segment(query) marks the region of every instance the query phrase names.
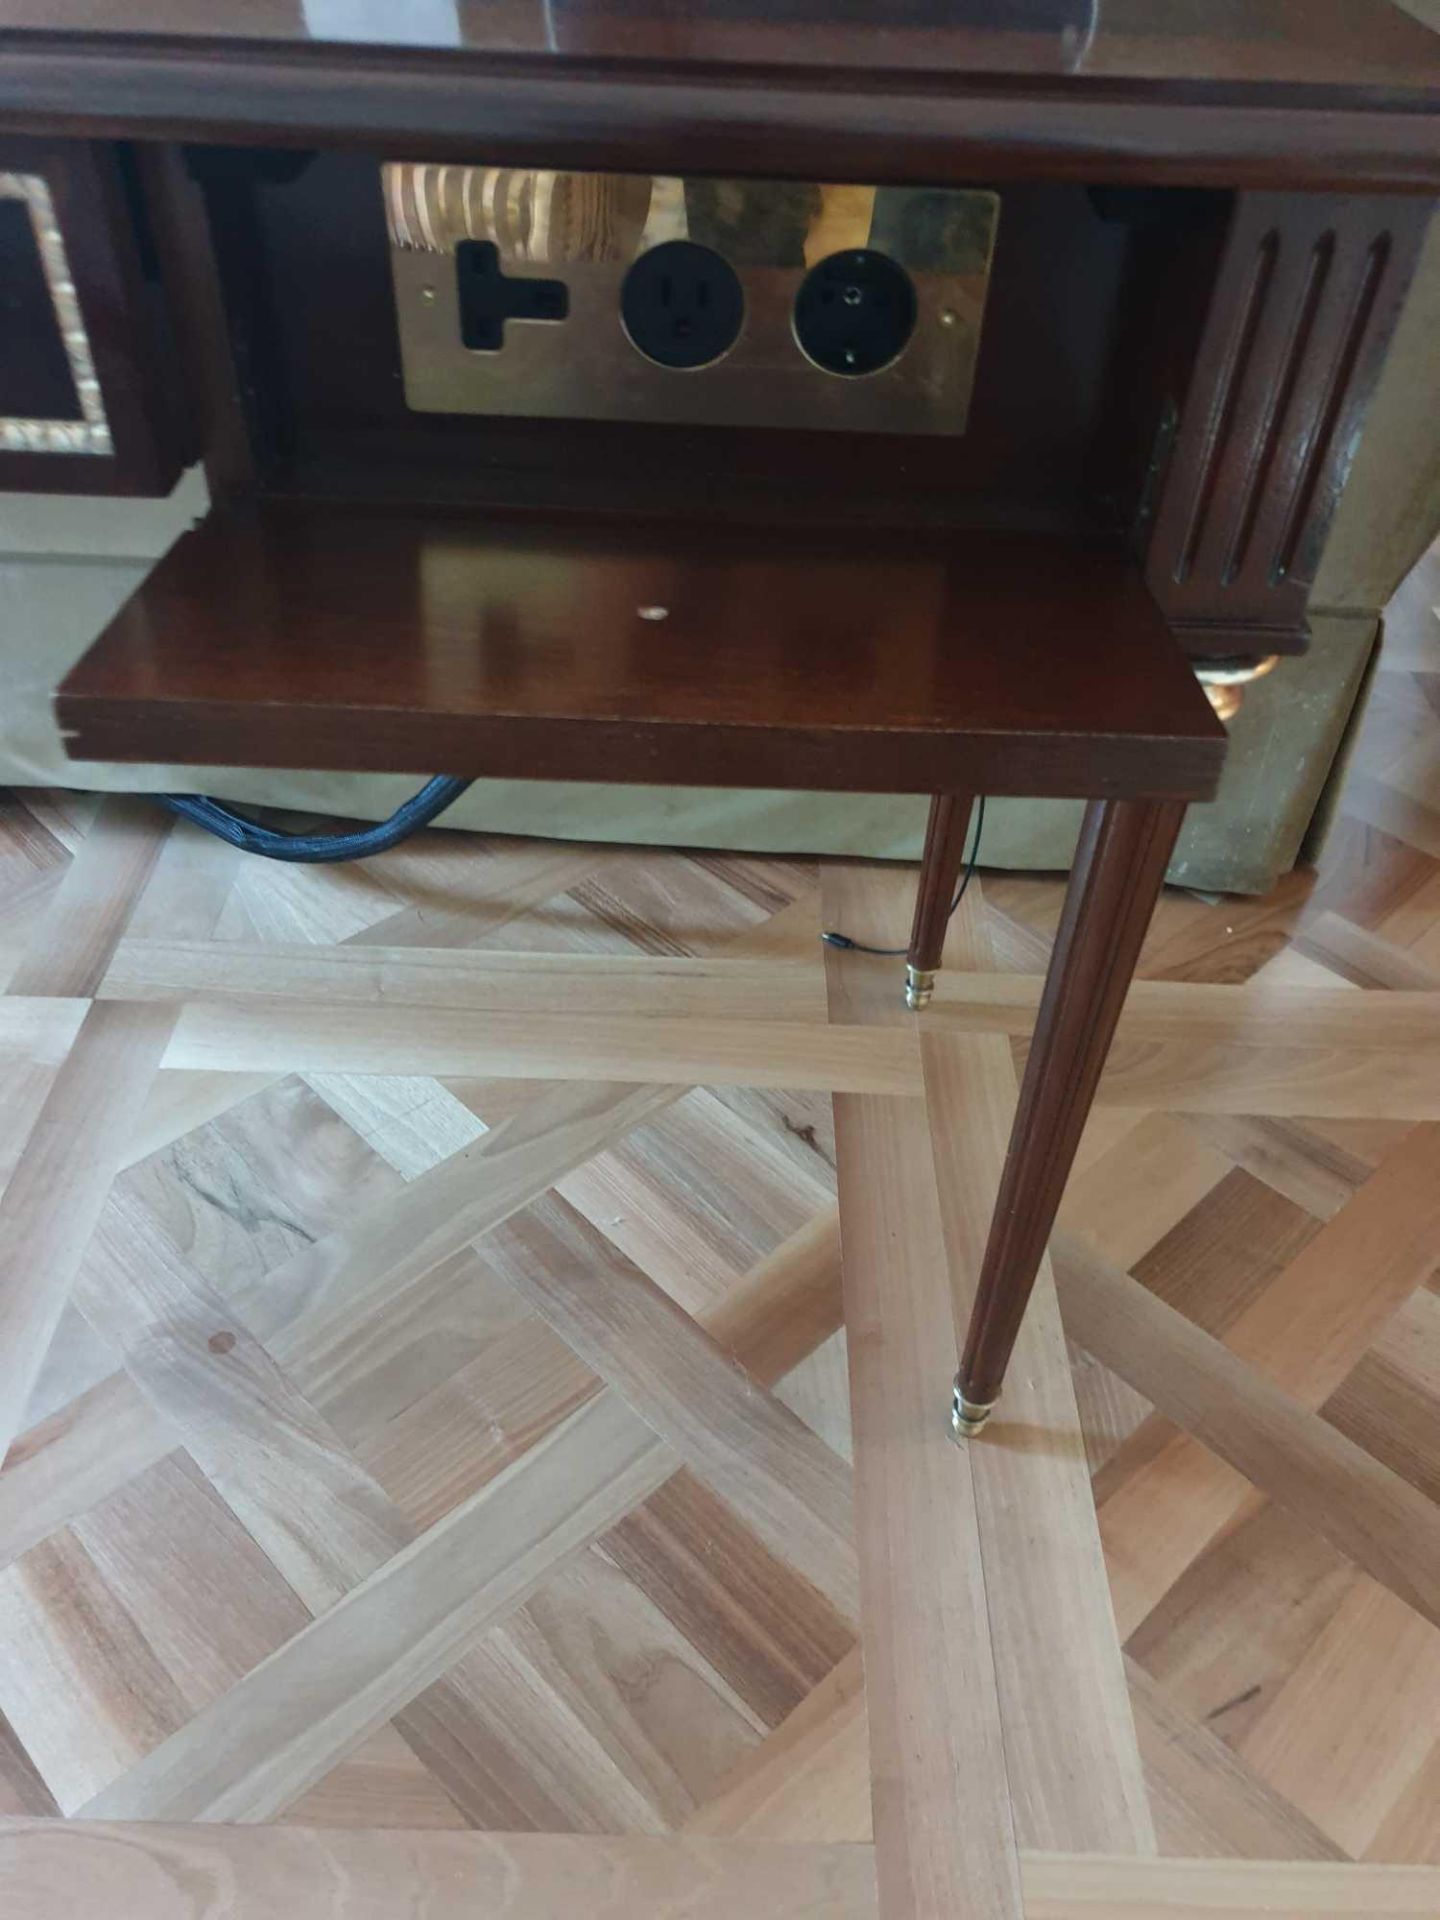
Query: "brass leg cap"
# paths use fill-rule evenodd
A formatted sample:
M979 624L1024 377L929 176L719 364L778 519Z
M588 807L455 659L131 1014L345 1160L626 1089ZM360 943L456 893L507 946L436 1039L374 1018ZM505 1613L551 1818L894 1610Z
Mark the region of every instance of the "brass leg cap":
M958 1443L979 1434L986 1424L996 1402L980 1403L967 1400L957 1380L954 1388L951 1419L952 1433Z
M929 1005L932 999L938 968L923 969L907 964L905 997L907 1008L912 1011L918 1011Z

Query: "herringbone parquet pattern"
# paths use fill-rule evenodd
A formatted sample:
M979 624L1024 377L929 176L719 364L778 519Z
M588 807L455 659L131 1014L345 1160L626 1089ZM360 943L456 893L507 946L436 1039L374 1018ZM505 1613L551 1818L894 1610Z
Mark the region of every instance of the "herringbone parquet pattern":
M0 818L0 1427L0 1846L22 1915L863 1915L925 1915L1433 1914L1440 1905L1440 1573L1440 630L1435 567L1396 624L1324 864L1259 902L1164 899L1004 1402L987 1439L961 1454L944 1433L955 1309L971 1280L1061 890L1057 881L989 876L965 902L934 1011L918 1023L898 1008L898 963L821 955L819 925L902 936L914 875L890 869L427 836L360 868L288 869L242 858L138 802L24 794Z

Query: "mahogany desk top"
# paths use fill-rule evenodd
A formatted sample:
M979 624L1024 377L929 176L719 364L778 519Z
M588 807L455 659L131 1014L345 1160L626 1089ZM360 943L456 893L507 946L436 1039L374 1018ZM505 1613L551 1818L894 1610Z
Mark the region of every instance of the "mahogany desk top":
M123 0L0 0L0 129L246 140L414 143L473 151L476 126L513 162L649 166L661 152L698 171L771 169L833 178L841 151L845 178L1095 177L1221 184L1419 188L1440 186L1440 39L1388 0L1058 0L779 0L727 0L691 7L623 0L434 0L378 11L358 0L165 0L137 9Z

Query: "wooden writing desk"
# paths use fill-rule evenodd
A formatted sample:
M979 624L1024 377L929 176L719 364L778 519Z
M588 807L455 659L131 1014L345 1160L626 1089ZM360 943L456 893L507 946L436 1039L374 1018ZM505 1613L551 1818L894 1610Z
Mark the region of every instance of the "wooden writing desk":
M1182 655L1240 669L1305 646L1304 601L1440 181L1440 65L1433 36L1385 3L1122 6L1075 0L869 9L446 4L397 15L392 37L377 43L368 11L174 1L144 30L80 0L0 0L0 163L11 182L44 182L44 215L64 236L103 406L103 446L13 444L0 453L0 486L163 488L198 445L210 470L216 513L177 546L59 693L77 755L935 792L908 976L913 1005L928 998L973 792L1081 795L1091 800L956 1401L966 1431L993 1402L1186 800L1212 794L1224 745ZM959 438L445 416L409 410L400 388L374 156L477 160L507 163L977 184L999 192L1002 218L970 421Z
M1225 742L1186 659L1231 677L1305 647L1304 603L1440 185L1440 42L1384 0L1018 0L1013 4L700 6L509 1L402 8L381 40L370 8L168 0L141 26L102 0L0 0L0 174L62 236L84 326L73 439L17 434L0 446L0 487L161 491L202 451L217 505L160 566L58 693L77 756L921 792L935 795L909 962L911 1004L928 998L975 793L1079 796L1091 801L1032 1049L955 1401L958 1430L976 1432L995 1399L1186 802L1213 794ZM978 186L1000 195L1001 221L970 421L960 437L435 415L407 408L401 384L377 167L393 155L445 163ZM33 328L33 363L11 362L10 387L65 380Z

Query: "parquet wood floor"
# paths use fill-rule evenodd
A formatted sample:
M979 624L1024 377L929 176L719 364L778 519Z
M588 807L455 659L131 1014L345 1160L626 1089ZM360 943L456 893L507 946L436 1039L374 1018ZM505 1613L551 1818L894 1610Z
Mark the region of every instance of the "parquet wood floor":
M1440 619L1440 560L1431 559L1396 620L1324 860L1262 901L1164 898L1002 1406L984 1440L960 1452L945 1431L956 1314L972 1281L1061 888L1055 880L986 875L957 917L937 1003L918 1023L898 1006L898 963L821 953L821 922L903 939L914 874L893 868L427 836L359 868L291 869L244 859L137 801L16 794L0 810L0 1482L0 1884L23 1920L303 1916L975 1916L978 1920L1440 1913Z

